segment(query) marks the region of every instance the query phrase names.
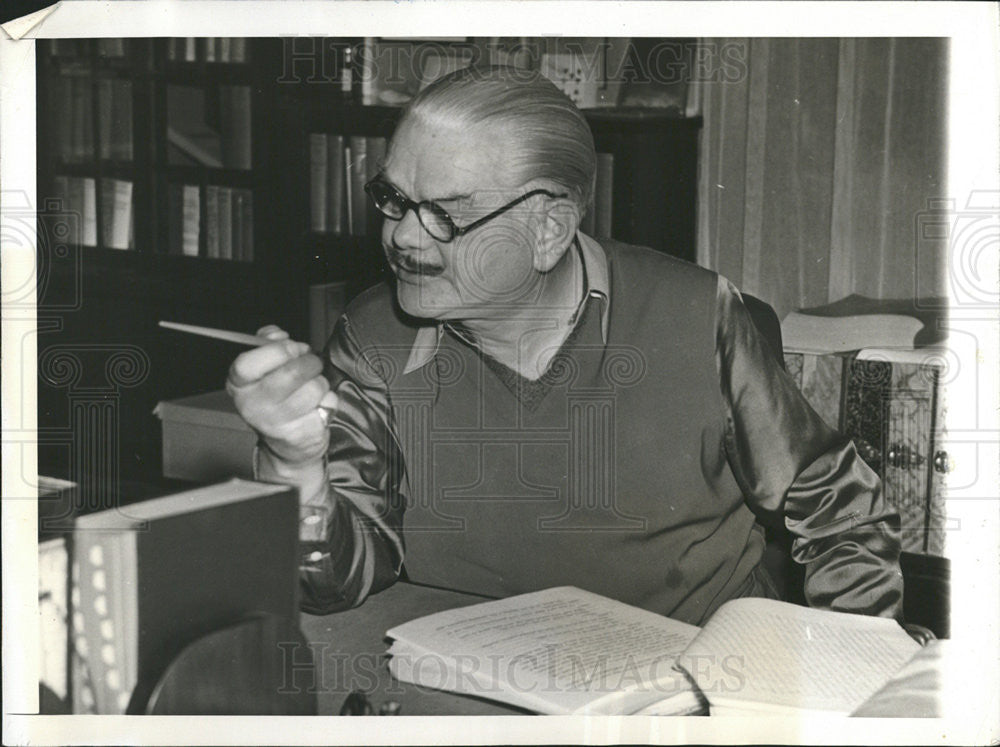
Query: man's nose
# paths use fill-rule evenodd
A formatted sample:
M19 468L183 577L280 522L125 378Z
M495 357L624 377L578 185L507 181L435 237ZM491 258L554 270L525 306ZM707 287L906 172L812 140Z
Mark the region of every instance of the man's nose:
M393 241L398 248L410 250L418 250L426 248L432 240L420 222L415 210L406 210L402 218L396 223L392 235Z

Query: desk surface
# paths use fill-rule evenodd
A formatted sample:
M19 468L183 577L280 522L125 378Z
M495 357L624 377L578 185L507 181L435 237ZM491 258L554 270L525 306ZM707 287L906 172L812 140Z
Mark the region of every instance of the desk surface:
M366 600L361 606L347 611L324 616L302 615L301 628L311 645L316 666L317 695L320 715L337 715L347 695L353 690L365 691L376 711L385 701L395 701L401 705L400 715L506 715L526 713L518 709L489 701L397 682L389 674L385 653L389 644L384 634L389 628L427 614L486 601L482 597L400 582Z

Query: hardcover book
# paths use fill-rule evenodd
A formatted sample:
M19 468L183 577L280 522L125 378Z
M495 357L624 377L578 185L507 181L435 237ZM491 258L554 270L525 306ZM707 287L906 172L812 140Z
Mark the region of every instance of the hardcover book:
M73 597L76 607L72 619L74 712L114 714L141 712L158 679L175 655L197 638L255 613L270 613L297 622L298 499L294 488L236 480L79 517L73 535Z

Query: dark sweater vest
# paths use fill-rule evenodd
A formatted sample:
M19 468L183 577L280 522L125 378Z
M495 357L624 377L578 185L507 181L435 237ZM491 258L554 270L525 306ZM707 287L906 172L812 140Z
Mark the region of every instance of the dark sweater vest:
M422 368L402 374L416 331L394 308L392 291L383 286L361 296L348 312L363 347L374 346L387 363L389 396L406 471L404 532L406 573L412 581L501 597L558 585L574 585L688 622L701 623L723 602L748 591L764 542L727 464L724 450L726 415L716 364L715 304L717 275L702 268L647 249L606 242L610 281L610 321L606 345L601 336L601 300L591 298L574 339L565 346L550 370L551 387L533 409L527 408L476 351L447 332L434 360Z

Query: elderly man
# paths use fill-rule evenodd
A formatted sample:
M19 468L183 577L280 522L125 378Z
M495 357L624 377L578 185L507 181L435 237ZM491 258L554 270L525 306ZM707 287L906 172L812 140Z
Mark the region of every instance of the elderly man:
M384 169L366 190L385 218L381 240L395 280L368 290L349 305L320 359L276 327L261 330L276 342L243 354L232 365L228 387L242 416L259 433L258 478L297 485L302 499L303 609L325 613L357 604L405 574L410 581L500 597L557 585L574 585L685 621L700 623L728 598L775 593L760 563L765 539L754 512L780 512L795 539L792 556L806 567L806 600L816 607L898 617L902 595L897 516L884 505L879 482L846 438L826 427L783 373L731 284L712 272L650 250L588 237L577 230L594 182L596 153L582 114L550 82L505 68L459 70L425 89L407 108L391 141Z

